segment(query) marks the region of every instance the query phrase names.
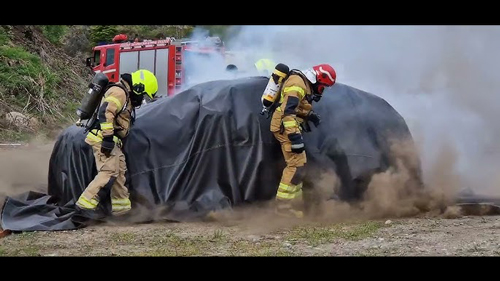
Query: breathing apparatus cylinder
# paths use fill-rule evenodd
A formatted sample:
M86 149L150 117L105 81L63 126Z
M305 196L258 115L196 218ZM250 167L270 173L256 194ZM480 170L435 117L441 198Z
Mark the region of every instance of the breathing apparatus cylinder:
M263 107L261 114L262 116L265 112L269 112L269 110L275 103L279 95L280 89L284 79L286 78L289 72L289 68L286 64L278 63L275 67L270 77L267 85L262 95L261 100Z
M76 112L80 120L75 124L82 127L81 120L86 120L90 119L93 115L103 96L106 88L109 82L109 80L106 75L99 71L93 78L88 87L89 88L87 94L83 98L79 107Z

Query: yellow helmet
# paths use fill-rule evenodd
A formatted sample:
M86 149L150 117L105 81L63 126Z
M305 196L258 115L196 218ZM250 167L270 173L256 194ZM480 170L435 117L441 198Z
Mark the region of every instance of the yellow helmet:
M132 89L135 94L139 95L146 94L152 99L153 99L158 89L158 84L157 79L154 74L150 71L145 69L141 69L136 71L131 74L132 80Z
M267 76L272 74L276 65L277 64L273 61L269 59L260 59L254 64L258 72L262 74Z

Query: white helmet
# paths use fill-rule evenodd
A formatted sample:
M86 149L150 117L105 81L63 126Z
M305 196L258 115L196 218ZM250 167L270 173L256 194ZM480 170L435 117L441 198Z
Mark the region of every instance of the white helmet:
M315 84L316 82L316 73L313 68L308 68L308 69L301 71L305 76L311 83L311 84Z

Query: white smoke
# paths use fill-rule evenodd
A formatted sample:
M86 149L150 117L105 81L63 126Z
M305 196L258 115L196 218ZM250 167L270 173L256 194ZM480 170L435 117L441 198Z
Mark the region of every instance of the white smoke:
M203 51L206 47L210 48L217 47L217 41L213 41L219 37L211 37L207 30L196 28L191 35L190 38L191 43L189 43L192 51L184 52L184 56L185 82L181 91L197 84L213 80L234 78L226 72L226 60L222 52L211 52L207 53Z
M500 179L497 175L500 170L500 126L499 119L500 92L500 79L496 78L500 61L500 26L243 26L237 35L225 42L227 49L245 53L248 66L237 66L245 69L259 58L267 57L295 68L303 69L319 63L329 63L337 70L338 82L370 92L387 100L406 120L421 150L425 178L440 149L447 144L458 152L455 172L462 177L463 188L469 187L477 191L493 190ZM208 69L208 73L216 73Z

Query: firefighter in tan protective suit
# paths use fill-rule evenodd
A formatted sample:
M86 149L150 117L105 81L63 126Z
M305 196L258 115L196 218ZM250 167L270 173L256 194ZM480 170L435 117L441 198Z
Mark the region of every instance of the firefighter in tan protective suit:
M92 130L87 134L85 142L92 146L98 173L94 179L83 192L76 203L77 207L84 210L95 210L100 202L98 194L103 187L111 188L112 215L121 215L131 210L131 203L128 189L125 185L127 168L125 156L122 151L122 141L126 138L135 117L135 108L141 105L145 94L153 99L158 89L157 79L153 73L147 70L139 70L129 74L122 74L119 82L112 84L106 91L100 105L98 113L98 128Z
M336 81L336 72L329 64L320 64L304 71L292 70L286 80L284 81L280 91L281 95L279 105L273 113L270 128L276 139L280 142L286 165L282 175L276 196L276 213L281 216L303 218L303 212L293 207L292 202L296 200L302 201L302 183L304 176L304 167L307 161L302 135L305 121L311 121L317 127L320 122L320 117L312 109L312 101L318 102L320 99L325 87L330 87L334 85Z

